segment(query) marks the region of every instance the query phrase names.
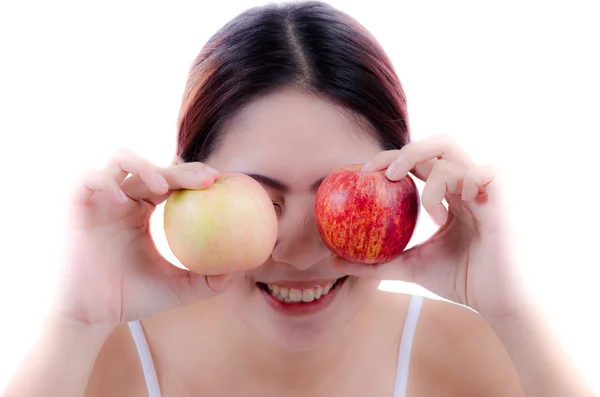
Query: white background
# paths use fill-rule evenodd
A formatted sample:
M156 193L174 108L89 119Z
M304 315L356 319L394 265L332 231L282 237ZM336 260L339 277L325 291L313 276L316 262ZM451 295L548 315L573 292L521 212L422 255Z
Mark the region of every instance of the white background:
M442 131L452 136L482 162L499 163L506 175L506 192L517 228L524 274L551 314L554 325L590 381L600 390L600 353L598 311L599 181L597 161L599 125L599 12L595 1L544 2L406 1L391 3L386 0L348 1L330 1L357 18L381 41L392 59L408 96L411 124L415 140ZM3 1L0 5L0 231L0 388L6 383L17 363L39 332L38 325L52 295L56 264L60 255L66 192L75 177L84 167L101 165L117 148L128 147L160 164L168 164L174 155L176 119L188 68L208 37L237 13L262 1L82 2ZM423 240L434 228L424 211L413 243ZM169 256L160 228L160 210L154 226L160 248ZM413 287L384 281L382 288L419 290Z

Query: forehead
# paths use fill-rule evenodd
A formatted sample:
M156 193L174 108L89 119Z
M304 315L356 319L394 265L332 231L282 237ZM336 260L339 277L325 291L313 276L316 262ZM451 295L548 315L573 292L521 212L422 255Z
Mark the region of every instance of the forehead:
M281 180L292 185L308 185L339 167L348 164L368 161L382 149L366 130L364 125L332 103L311 93L295 89L286 89L259 98L247 105L224 129L222 140L207 163L222 172L236 172L257 173Z

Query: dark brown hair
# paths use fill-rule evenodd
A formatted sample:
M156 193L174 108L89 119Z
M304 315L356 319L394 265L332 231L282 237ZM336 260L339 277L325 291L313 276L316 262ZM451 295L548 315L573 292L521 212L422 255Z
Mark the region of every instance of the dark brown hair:
M324 3L310 1L281 5L270 5L252 8L239 15L218 31L208 42L194 61L190 71L179 116L177 153L184 162L205 161L215 148L224 125L247 103L258 96L286 86L295 85L332 101L367 123L368 128L384 150L400 148L409 142L409 130L404 91L389 59L379 44L363 26L344 13Z

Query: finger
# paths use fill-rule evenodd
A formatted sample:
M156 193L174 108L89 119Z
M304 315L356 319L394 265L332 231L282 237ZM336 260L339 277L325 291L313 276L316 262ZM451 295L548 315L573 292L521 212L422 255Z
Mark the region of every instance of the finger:
M126 149L122 149L115 153L106 165L104 169L112 177L120 184L128 175L129 177L129 172L125 171L121 166L121 162L137 157L134 153Z
M467 153L460 149L455 142L445 135L441 134L432 136L419 141L410 142L398 150L391 150L380 152L369 162L363 166L362 170L366 172L382 170L387 168L393 162L397 160L399 156L404 156L413 157L412 153L416 152L429 151L429 156L425 155L426 159L420 162L424 162L432 158L443 158L450 161L454 161L458 163L470 163L471 161ZM415 164L419 163L418 160Z
M83 174L73 193L72 198L73 203L81 205L88 204L96 192L101 192L109 194L114 201L118 203L124 203L128 201L128 198L122 190L116 180L106 173L99 170L89 170Z
M424 186L421 199L423 207L429 214L437 225L443 225L447 222L448 211L444 205L443 201L447 194L463 194L463 179L467 172L464 167L445 160L437 160Z
M201 299L207 299L221 294L227 291L232 285L233 275L227 275L207 276L196 273L192 271L175 266L166 259L162 257L159 261L158 267L162 269L169 277L172 281L169 283L177 295L181 305L185 305Z
M393 150L379 153L372 162L365 164L362 169L363 172L370 172L383 170L389 167L394 162L397 160L400 152L399 150ZM436 157L415 165L410 171L415 176L422 181L426 181L428 178L438 158Z
M178 295L182 301L183 305L196 300L208 298L219 295L227 291L231 286L233 278L233 275L206 276L185 269L177 268L179 274L180 280L178 287Z
M397 160L400 152L399 150L392 150L381 152L370 162L364 164L361 170L363 172L374 172L386 169L391 164ZM421 163L416 164L414 168L409 171L422 181L426 181L435 163L439 159L434 158Z
M205 276L205 280L208 287L215 292L219 294L224 292L228 289L231 284L233 277L232 275L219 275L217 276Z
M419 164L422 164L433 159L443 159L464 166L469 167L474 165L469 155L461 149L448 137L443 135L430 137L422 141L413 142L405 146L400 150L396 159L389 164L386 171L387 177L391 180L399 180L403 178Z
M468 177L466 177L463 181L463 187L461 196L462 200L466 201L470 201L472 200L479 194L480 190L479 186L476 183L472 178Z
M462 199L466 201L473 201L479 194L483 194L485 192L486 188L493 180L494 176L490 169L482 167L479 167L470 169L463 182Z
M438 158L433 158L429 160L422 163L417 164L410 172L422 181L427 181L435 164L439 161Z
M168 183L160 172L158 168L146 159L128 150L121 150L111 159L106 168L106 172L111 175L114 179L120 183L129 175L137 175L144 183L149 191L155 194L164 194L168 192L169 188Z
M150 190L157 194L165 194L168 190L168 185L165 179L151 163L145 159L127 150L122 150L117 152L102 170L91 170L85 173L74 194L74 202L81 204L87 203L96 192L110 192L113 197L120 203L124 203L128 201L128 197L119 184L130 174L137 174Z
M162 193L149 190L144 180L138 175L133 175L122 183L121 187L126 194L133 199L138 200L144 200L152 203L156 205L164 201L168 196L170 191L182 189L189 189L198 190L205 189L213 185L216 180L220 177L220 173L204 164L197 162L173 165L158 170L167 182L168 187L167 191Z
M380 152L370 161L363 165L361 172L371 172L380 171L387 168L390 164L398 158L400 150L389 150Z

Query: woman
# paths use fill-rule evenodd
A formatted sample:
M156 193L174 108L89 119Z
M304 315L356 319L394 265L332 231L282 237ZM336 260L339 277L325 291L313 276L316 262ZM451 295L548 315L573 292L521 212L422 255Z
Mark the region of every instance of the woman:
M159 168L131 152L118 153L103 170L87 173L73 197L70 239L60 289L42 337L13 379L5 396L296 396L591 396L556 342L547 332L533 301L518 278L497 181L493 173L476 165L453 142L441 137L410 143L406 103L400 82L382 48L356 21L324 4L312 2L252 9L230 22L209 41L191 69L180 113L177 158L170 167ZM256 270L209 278L173 266L157 252L149 232L148 219L157 204L163 202L174 189L208 189L223 171L253 174L271 196L278 219L278 238L270 259ZM387 170L388 179L399 180L409 173L425 181L422 206L441 227L429 240L412 248L390 263L374 267L344 262L327 250L319 237L313 211L315 192L322 177L340 166L364 161L364 172ZM400 279L416 283L458 304L378 291L380 279ZM294 288L297 296L322 294L303 314L290 310L281 299ZM269 294L267 284L280 293ZM446 198L449 211L440 203Z

